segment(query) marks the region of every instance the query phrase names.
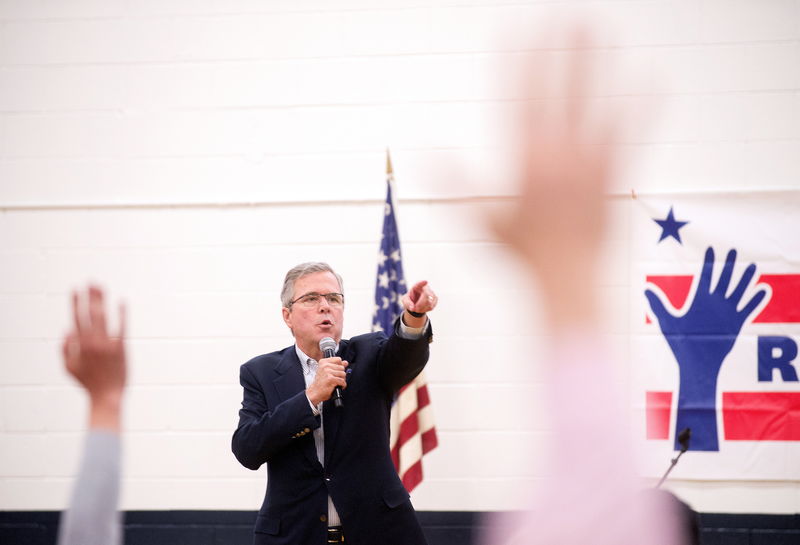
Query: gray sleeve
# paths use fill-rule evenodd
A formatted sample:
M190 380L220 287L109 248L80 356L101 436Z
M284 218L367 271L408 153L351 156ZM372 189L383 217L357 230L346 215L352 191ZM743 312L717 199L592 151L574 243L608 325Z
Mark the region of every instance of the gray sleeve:
M73 489L69 507L62 515L59 527L58 545L121 545L121 517L118 511L121 465L121 440L116 432L93 430L87 435L79 473Z

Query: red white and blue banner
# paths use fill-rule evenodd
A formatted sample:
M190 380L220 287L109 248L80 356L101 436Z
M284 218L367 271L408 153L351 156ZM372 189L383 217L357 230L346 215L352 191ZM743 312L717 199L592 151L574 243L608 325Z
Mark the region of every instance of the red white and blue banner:
M682 429L691 428L690 446L670 478L689 479L800 480L800 394L798 346L800 342L800 192L744 192L733 194L676 195L632 198L631 227L631 377L634 426L644 475L660 477L680 447L677 438Z

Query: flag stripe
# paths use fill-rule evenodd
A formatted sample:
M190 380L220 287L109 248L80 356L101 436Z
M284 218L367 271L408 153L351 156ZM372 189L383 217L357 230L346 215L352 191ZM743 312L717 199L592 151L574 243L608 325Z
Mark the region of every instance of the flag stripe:
M394 459L396 455L399 462L400 472L402 474L409 470L416 462L415 460L430 451L438 445L438 440L436 434L435 429L431 428L422 432L416 419L408 419L404 424L408 423L408 426L401 426L404 430L400 435L406 441L398 441L392 451Z
M406 490L411 491L422 482L423 478L422 462L421 457L411 466L403 472L401 479Z
M427 407L423 407L413 414L401 422L398 434L400 438L407 439L419 433L424 433L434 429L432 414L430 414L430 409Z
M800 440L800 392L724 392L722 396L723 406L723 422L726 440L751 440L796 441Z
M419 422L416 413L417 412L402 420L400 425L398 439L398 443L404 443L410 439L415 435L419 433Z
M422 455L436 447L438 443L431 408L428 403L418 403L416 410L401 420L397 434L397 438L392 450L398 452L398 459L402 459L402 453L406 453L405 449L401 453L400 449L404 449L411 443L414 445L413 452L420 451ZM401 472L407 468L401 463L399 465ZM416 389L410 386L409 390L414 393Z
M421 436L422 448L423 455L431 451L438 446L438 439L435 427L431 426L428 430L424 431Z
M417 393L414 383L412 382L403 387L398 394L395 403L398 408L398 417L403 421L414 415L417 409Z
M417 386L417 394L418 406L423 407L430 405L430 400L427 385L428 384L424 383Z

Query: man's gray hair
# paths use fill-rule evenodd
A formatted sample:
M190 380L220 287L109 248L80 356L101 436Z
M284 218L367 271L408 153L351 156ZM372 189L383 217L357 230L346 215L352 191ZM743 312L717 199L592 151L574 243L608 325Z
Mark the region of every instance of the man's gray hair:
M306 262L298 265L289 270L286 275L281 293L281 300L283 307L288 308L291 303L294 290L295 281L300 278L307 275L319 272L330 272L336 277L341 291L343 294L343 282L341 276L333 270L331 266L323 262Z

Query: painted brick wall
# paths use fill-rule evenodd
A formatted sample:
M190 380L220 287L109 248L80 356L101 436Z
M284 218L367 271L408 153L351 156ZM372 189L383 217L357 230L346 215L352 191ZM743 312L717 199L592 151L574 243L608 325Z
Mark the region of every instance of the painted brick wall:
M86 401L61 370L57 345L67 326L68 291L93 278L130 306L130 389L126 409L124 509L255 509L260 503L266 473L241 469L228 449L239 403L238 366L251 356L292 343L280 318L278 292L284 271L299 261L326 259L344 275L348 298L345 335L358 334L369 327L384 186L385 148L392 149L400 201L399 218L408 279L429 279L443 301L433 317L437 333L429 372L441 446L426 459L426 480L413 496L421 510L474 511L513 509L541 474L540 450L550 431L536 392L547 387L534 363L541 346L536 308L515 264L488 239L479 222L481 210L509 194L509 167L503 159L500 118L515 98L513 67L530 58L558 63L565 53L562 35L546 31L556 19L581 18L594 27L599 80L594 99L627 109L634 129L628 138L631 157L609 200L614 221L600 287L609 302L627 296L627 193L800 188L800 0L628 0L588 1L388 0L384 1L122 0L49 1L3 0L0 11L0 510L59 510L65 503L85 427ZM796 513L800 507L796 483L674 483L673 487L699 511ZM610 345L625 349L629 317L611 311L605 326ZM540 37L534 49L509 28ZM452 172L469 172L472 183Z

